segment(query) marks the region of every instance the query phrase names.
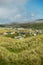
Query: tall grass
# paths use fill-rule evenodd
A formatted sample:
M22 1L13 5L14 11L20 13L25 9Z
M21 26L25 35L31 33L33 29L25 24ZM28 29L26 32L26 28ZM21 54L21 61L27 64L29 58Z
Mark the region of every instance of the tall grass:
M21 39L14 39L1 36L0 37L0 65L43 65L43 33L42 35L38 35L36 36L23 39L19 40Z

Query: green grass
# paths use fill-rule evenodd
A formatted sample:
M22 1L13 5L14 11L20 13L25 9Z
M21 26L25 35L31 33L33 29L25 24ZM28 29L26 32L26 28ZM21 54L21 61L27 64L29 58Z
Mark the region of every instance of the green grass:
M0 36L0 65L43 65L43 34L35 36L34 36L27 38L19 40L21 39L14 39L6 37Z

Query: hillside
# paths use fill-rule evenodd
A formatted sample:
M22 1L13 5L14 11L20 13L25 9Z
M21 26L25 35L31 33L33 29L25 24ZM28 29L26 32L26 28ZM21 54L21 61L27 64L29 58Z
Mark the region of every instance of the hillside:
M43 65L43 33L42 35L34 36L20 40L18 39L13 39L1 36L0 37L0 65Z
M43 19L39 19L32 22L24 23L16 23L12 22L14 23L4 24L0 24L0 27L12 27L15 28L13 27L19 28L17 27L21 28L20 27L26 28L30 28L39 29L43 29Z

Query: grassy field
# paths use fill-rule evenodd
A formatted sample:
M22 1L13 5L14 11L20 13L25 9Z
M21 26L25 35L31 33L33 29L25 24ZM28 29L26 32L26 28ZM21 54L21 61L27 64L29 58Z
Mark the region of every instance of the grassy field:
M16 39L5 37L4 38L1 34L0 37L0 65L43 65L43 34L35 36L34 36L22 39Z

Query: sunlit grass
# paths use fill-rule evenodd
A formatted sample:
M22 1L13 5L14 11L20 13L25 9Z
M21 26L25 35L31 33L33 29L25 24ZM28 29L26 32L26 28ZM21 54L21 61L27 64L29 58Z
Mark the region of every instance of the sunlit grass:
M0 63L1 61L0 65L43 65L43 34L41 35L39 35L26 38L19 40L21 39L14 39L6 37L0 36Z

